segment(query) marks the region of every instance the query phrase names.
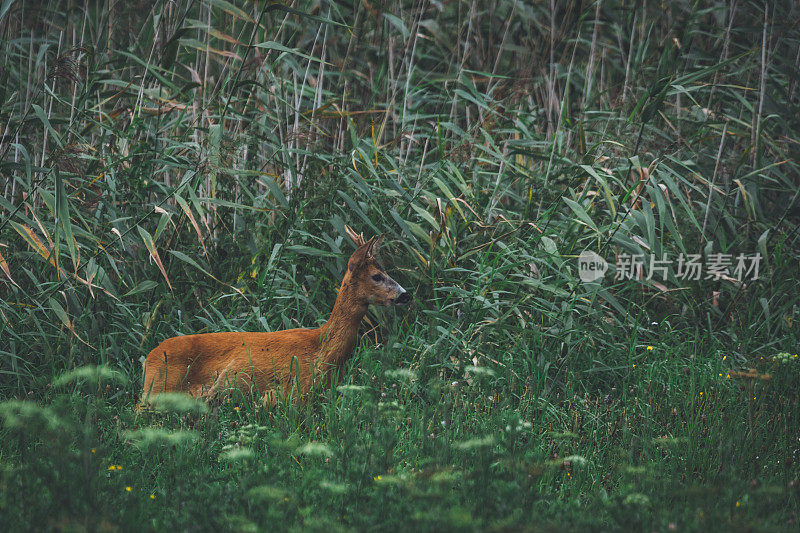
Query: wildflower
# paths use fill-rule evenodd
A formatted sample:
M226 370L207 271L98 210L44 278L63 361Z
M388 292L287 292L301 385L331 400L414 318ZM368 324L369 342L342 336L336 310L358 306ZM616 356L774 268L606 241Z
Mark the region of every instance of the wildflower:
M740 507L741 503L740 505L740 501L736 501L736 507Z
M110 471L122 470L122 466L120 465L113 465L113 464L109 466L108 469Z
M562 464L568 463L572 466L577 466L581 467L586 465L587 461L585 457L578 455L572 455L563 458Z
M96 449L94 448L92 448L91 451L92 454L95 454L96 453Z
M490 447L495 444L494 438L490 435L483 437L479 437L460 442L455 443L455 446L457 449L466 451L480 448L485 447Z
M491 377L495 375L495 371L493 369L486 367L481 367L473 365L469 365L464 368L466 373L470 373L474 375L483 375Z
M291 500L287 497L285 497L284 500L285 502L289 502Z
M636 366L636 364L633 364L632 367L635 368Z
M364 386L352 385L341 385L337 387L337 390L341 392L360 392L365 390L369 387Z
M100 366L95 366L91 365L82 367L76 369L65 373L53 381L53 386L60 387L73 383L87 383L96 387L102 382L122 384L126 384L128 380L122 372L104 365Z
M385 372L386 377L400 380L413 381L417 379L416 373L409 369L403 368L393 370L389 370Z
M234 409L234 411L238 412L240 409L240 407L239 406L235 406Z
M150 499L153 500L155 500L156 497L154 493L153 495L151 492L150 497Z
M378 481L382 479L382 476L380 475L373 477L374 481Z
M321 489L325 489L333 494L343 494L347 492L348 488L346 484L327 481L322 481L319 485Z
M170 412L182 414L192 413L201 414L208 412L208 404L202 401L183 393L172 392L160 393L148 401L157 412Z
M251 459L255 456L253 452L250 448L243 446L237 446L225 450L220 454L219 459L223 461L235 462L240 461L246 461Z
M252 488L248 491L247 495L250 500L265 501L279 501L289 497L287 491L279 487L271 486L260 486Z
M151 446L174 446L184 442L191 442L197 439L198 435L195 432L186 430L170 431L159 428L143 428L143 429L132 431L124 431L125 438L129 440L138 448L145 449ZM116 468L121 470L121 467Z
M730 379L730 374L727 374L726 377L726 379Z
M132 490L133 489L129 486L126 486L125 489L126 492L131 492Z
M699 394L701 397L703 394L702 390Z
M645 348L649 351L651 351L655 348L654 347L649 345Z
M311 456L317 456L330 458L334 455L332 450L324 443L320 442L310 442L296 449L296 453Z
M646 495L639 493L632 493L627 495L623 501L624 504L629 505L644 506L649 505L650 501Z
M722 373L719 373L719 377L722 377Z
M722 361L726 360L727 356L726 354L725 357L724 355L722 360L724 360Z

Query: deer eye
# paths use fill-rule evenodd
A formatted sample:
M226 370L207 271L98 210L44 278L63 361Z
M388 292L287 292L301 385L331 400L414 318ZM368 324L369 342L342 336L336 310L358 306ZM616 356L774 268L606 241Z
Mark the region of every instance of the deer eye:
M384 278L381 274L376 274L372 276L372 279L376 282L381 282L385 279Z

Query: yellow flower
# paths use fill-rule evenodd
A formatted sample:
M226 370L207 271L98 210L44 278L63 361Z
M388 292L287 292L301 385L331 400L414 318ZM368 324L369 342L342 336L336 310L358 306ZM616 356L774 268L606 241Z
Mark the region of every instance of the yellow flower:
M649 351L651 351L655 348L653 346L649 346L649 345L645 348Z
M129 486L126 486L125 488L126 492L131 492L132 490L133 489Z
M740 501L737 501L736 503L736 507L740 507Z
M374 477L374 481L378 481L382 479L382 476L380 475Z
M109 471L122 470L122 466L120 465L110 465L108 468Z
M94 448L92 448L91 451L92 454L96 453L96 449Z
M150 498L151 500L155 500L156 497L155 494L150 494Z
M727 356L726 354L724 357L723 355L723 361L726 360Z
M285 502L289 502L290 501L289 497L285 497L284 500Z
M636 364L633 364L632 367L635 368L636 366Z
M702 396L703 394L702 390L699 394Z
M722 373L719 373L719 376L722 377Z
M730 379L730 374L727 374L726 377L726 379Z

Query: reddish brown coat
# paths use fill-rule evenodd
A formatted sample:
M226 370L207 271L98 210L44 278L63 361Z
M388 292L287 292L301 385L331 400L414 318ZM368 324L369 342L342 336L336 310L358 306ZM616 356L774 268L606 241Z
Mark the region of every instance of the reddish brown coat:
M348 228L348 233L358 246L350 260L329 320L319 328L286 330L274 332L234 332L187 335L167 339L149 353L145 361L142 400L160 392L183 391L197 397L210 398L227 389L235 387L248 390L264 399L267 404L275 403L276 395L302 397L310 390L314 380L320 380L328 387L333 373L341 375L344 364L352 353L356 343L359 325L370 304L389 305L408 302L409 295L378 266L374 256L382 238L373 238L366 242Z

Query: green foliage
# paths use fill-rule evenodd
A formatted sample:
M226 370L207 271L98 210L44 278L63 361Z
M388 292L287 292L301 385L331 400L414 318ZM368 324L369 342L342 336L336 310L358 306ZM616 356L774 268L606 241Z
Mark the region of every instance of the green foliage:
M66 386L72 384L85 384L92 387L99 387L104 384L114 384L123 385L127 384L128 380L126 376L117 370L111 369L106 366L83 366L66 372L58 377L53 381L53 386L58 387Z
M57 415L50 409L46 407L42 407L32 402L14 400L10 400L0 404L0 416L3 420L6 428L10 430L29 432L33 434L51 432L56 431L62 427L62 422Z
M799 340L799 219L797 8L792 2L755 3L495 2L249 2L242 0L84 2L0 2L0 461L0 515L12 530L205 530L344 529L465 530L543 528L579 530L794 529L798 519ZM157 394L138 412L143 356L162 339L179 334L311 327L326 319L352 247L343 225L371 234L387 233L383 262L416 299L407 311L373 309L352 363L333 389L319 392L306 408L286 402L270 412L244 396L210 407L182 394ZM763 256L759 280L681 279L674 260L662 278L615 279L617 257L638 254L644 263L681 254L758 254ZM575 259L586 249L611 262L603 282L582 283Z
M149 396L147 400L148 406L153 408L156 412L175 413L180 415L191 414L204 414L208 412L208 407L206 403L187 394L172 392L167 392Z
M178 432L169 431L158 428L145 428L140 430L128 431L123 434L125 438L135 444L139 448L146 449L152 446L174 446L185 443L190 443L198 438L195 433L187 431L176 431Z

